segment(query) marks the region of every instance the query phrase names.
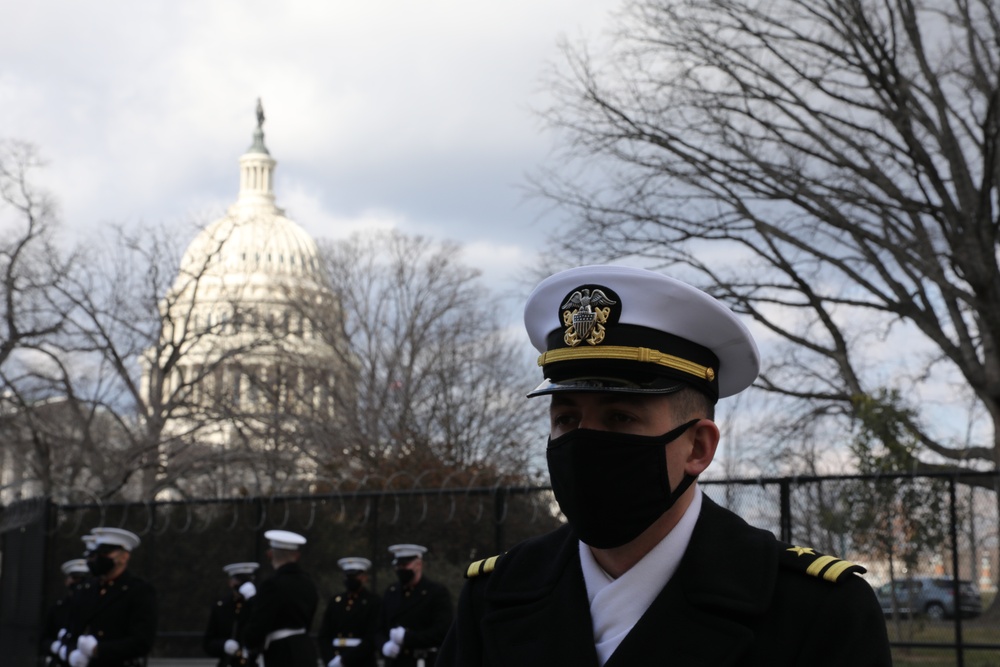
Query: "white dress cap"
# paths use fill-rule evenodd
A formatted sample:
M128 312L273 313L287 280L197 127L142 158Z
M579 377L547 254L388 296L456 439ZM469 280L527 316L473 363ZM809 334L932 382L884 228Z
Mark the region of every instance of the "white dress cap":
M93 549L95 545L96 540L96 536L92 534L86 534L81 537L81 539L84 543L84 555L88 555Z
M428 549L420 545L412 544L397 544L389 547L388 550L393 554L394 562L401 559L420 558Z
M264 533L264 537L268 540L271 548L293 551L298 550L302 545L306 544L306 538L293 532L282 530L269 530Z
M224 566L223 570L231 577L238 575L245 575L252 574L259 568L259 564L255 562L239 562L237 563L232 563Z
M102 545L112 545L120 547L130 552L140 544L141 540L136 534L124 529L109 527L96 527L91 530L91 534L94 538L93 549Z
M89 570L85 559L79 558L81 559L73 559L65 562L61 565L61 569L64 575L79 574L88 574Z
M758 375L760 364L758 349L750 332L737 315L721 302L697 288L657 272L623 266L599 265L574 268L553 275L540 282L527 299L524 312L525 327L532 343L541 355L538 362L547 381L528 396L565 391L603 391L641 393L669 393L690 385L717 399L733 395L749 387Z
M358 571L365 572L369 570L372 564L369 559L361 557L346 557L338 560L337 563L340 568L344 571Z

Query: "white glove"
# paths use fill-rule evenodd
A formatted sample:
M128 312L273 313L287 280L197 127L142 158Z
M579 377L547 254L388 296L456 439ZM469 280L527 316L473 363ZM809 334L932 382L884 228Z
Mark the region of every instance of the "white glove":
M327 667L342 667L341 657L338 655L332 659L328 662Z
M401 650L400 646L391 640L389 640L383 644L382 648L382 652L385 657L392 658L396 658L399 654Z
M65 663L68 659L68 648L66 645L62 645L59 650L58 654L60 659Z
M239 594L243 596L247 600L251 599L256 593L256 588L253 582L247 581L240 586L238 590Z
M98 643L97 639L92 635L83 635L78 638L77 644L77 648L88 660L93 657L95 651Z
M72 667L87 667L90 660L87 656L78 649L69 654L68 664Z
M391 629L389 634L391 641L397 644L401 647L404 643L405 629L403 626L398 626Z
M232 656L238 652L240 648L240 643L233 639L227 639L224 644L224 651L227 655Z
M61 640L57 639L57 640L53 641L50 647L50 652L54 655L58 655L60 648L62 644Z
M67 629L65 628L61 628L57 634L57 639L62 639L67 633Z

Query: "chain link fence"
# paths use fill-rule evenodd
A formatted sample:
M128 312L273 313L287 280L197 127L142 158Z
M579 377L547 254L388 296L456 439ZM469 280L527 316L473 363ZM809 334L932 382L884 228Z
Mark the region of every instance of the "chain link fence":
M393 579L388 545L413 542L429 547L424 575L446 584L456 600L469 562L499 553L520 541L554 528L562 520L548 487L493 486L489 487L378 489L320 495L162 502L56 505L38 498L4 507L0 516L0 653L10 665L38 665L37 645L45 610L64 594L59 564L82 554L81 536L99 524L133 530L143 540L131 559L130 569L153 583L159 593L159 629L154 657L202 657L201 639L212 603L228 592L224 564L240 561L264 562L265 530L284 528L307 536L302 562L320 589L322 604L341 589L341 575L335 562L343 556L363 556L373 561L372 589L381 592ZM998 571L998 483L997 474L970 473L961 475L923 476L904 475L777 478L746 480L705 480L700 483L708 496L785 541L860 562L868 568L867 580L876 588L885 607L897 665L1000 665L1000 608L993 610ZM975 586L981 610L940 615L923 608L908 612L892 582L945 581L943 595L960 593L954 574Z

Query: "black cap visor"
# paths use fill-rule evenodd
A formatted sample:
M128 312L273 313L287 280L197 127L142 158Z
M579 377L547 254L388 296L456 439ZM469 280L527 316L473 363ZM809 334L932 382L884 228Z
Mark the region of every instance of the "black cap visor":
M664 382L664 386L644 386L606 378L580 378L558 382L547 379L526 395L529 398L563 392L592 392L665 395L677 392L689 385L682 382Z

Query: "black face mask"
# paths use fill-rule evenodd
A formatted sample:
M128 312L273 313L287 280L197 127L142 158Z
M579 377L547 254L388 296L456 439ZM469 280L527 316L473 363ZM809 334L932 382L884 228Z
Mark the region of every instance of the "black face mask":
M400 583L405 586L412 582L415 576L415 571L408 569L397 569L396 572L397 577Z
M358 577L354 576L344 576L344 583L345 589L349 592L356 592L361 589L362 585L361 581Z
M664 446L677 439L701 418L683 424L661 436L642 436L590 429L575 429L548 442L547 459L552 488L561 510L584 543L596 548L614 548L629 542L637 537L669 509L696 478L686 474L676 489L670 490Z
M99 555L87 561L88 570L96 577L104 576L111 572L114 568L115 564L114 560L108 556L103 555Z

